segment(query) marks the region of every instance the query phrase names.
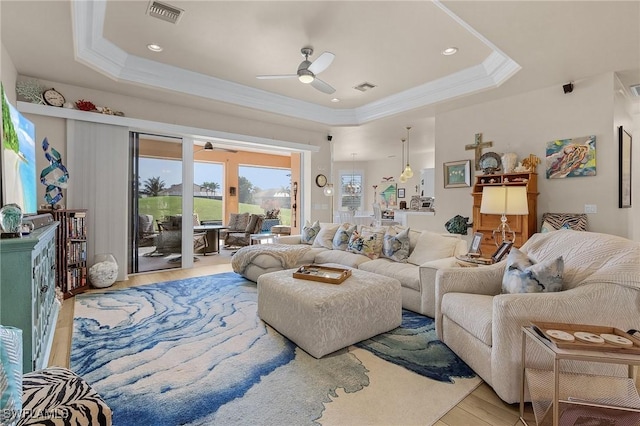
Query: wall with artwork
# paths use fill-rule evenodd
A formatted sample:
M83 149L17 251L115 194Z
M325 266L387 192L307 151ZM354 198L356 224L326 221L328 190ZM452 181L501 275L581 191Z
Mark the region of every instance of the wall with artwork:
M633 236L633 222L628 209L619 209L618 204L618 145L617 128L618 114L614 114L614 73L608 73L575 82L573 93L564 94L561 85L542 89L515 96L436 115L436 167L442 167L443 163L464 160L472 160L472 174L483 173L473 169L473 151L465 150L464 145L473 143L475 134L481 132L485 141L492 141L493 145L482 152L516 152L521 158L533 153L543 161L537 168L539 193L538 202L538 228L542 214L546 212L571 213L583 213L585 204L597 204L597 213L588 215L589 230L608 233L629 237ZM585 176L547 179L545 160L548 142L575 138L585 147L580 149L589 154L590 141L578 138L595 135L597 173L592 176ZM470 216L472 205L471 188L444 188L443 174L436 173L436 197L438 201L446 199L446 203L438 203L438 210L436 230L442 230L447 219L456 215Z

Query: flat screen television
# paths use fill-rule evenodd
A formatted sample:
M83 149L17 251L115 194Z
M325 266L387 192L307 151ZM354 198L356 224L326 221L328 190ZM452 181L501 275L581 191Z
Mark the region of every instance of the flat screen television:
M1 90L2 106L2 132L0 156L1 173L0 174L1 184L2 206L13 202L21 207L23 214L37 214L36 166L35 141L35 125L25 118L15 107L10 104L2 86Z

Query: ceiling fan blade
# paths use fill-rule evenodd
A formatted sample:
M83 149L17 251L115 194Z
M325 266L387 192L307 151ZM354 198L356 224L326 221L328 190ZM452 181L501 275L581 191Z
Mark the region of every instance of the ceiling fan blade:
M214 152L215 151L219 151L232 153L236 153L239 151L235 150L226 148L218 147L213 147Z
M309 84L318 90L327 94L333 94L336 90L331 86L325 82L317 78L316 78Z
M315 74L318 74L325 70L333 61L335 57L333 53L325 51L317 58L313 62L307 69Z
M286 75L259 75L255 77L258 79L280 79L298 77L297 74L288 74Z

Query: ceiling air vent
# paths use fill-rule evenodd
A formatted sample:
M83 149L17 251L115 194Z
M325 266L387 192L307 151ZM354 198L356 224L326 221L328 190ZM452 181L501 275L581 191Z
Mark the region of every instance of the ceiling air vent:
M371 89L376 87L376 85L366 82L364 82L354 87L354 89L364 92Z
M640 84L636 84L629 87L632 95L637 96L635 97L640 97Z
M150 1L147 11L147 14L153 17L175 24L179 21L184 11L184 10L178 8L167 4L156 1Z

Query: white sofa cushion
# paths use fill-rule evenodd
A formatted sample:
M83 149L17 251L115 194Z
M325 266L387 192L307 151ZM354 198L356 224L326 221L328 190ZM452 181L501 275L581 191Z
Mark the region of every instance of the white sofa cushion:
M479 340L488 346L492 346L492 318L494 297L489 295L483 295L463 293L448 293L443 296L441 307L442 314L457 324Z
M333 249L333 239L337 231L341 224L325 223L320 223L320 229L312 245L314 247L323 247L329 249Z
M364 255L337 250L322 250L316 254L315 263L321 264L332 263L338 264L354 268L359 268L359 265L372 260Z
M408 263L400 263L384 258L380 258L361 264L358 269L398 279L402 284L402 286L418 291L420 291L420 280L419 267Z
M408 258L408 262L418 266L426 262L438 259L450 257L455 254L456 247L461 239L454 235L451 236L443 235L428 231L423 231L418 240L416 247Z

